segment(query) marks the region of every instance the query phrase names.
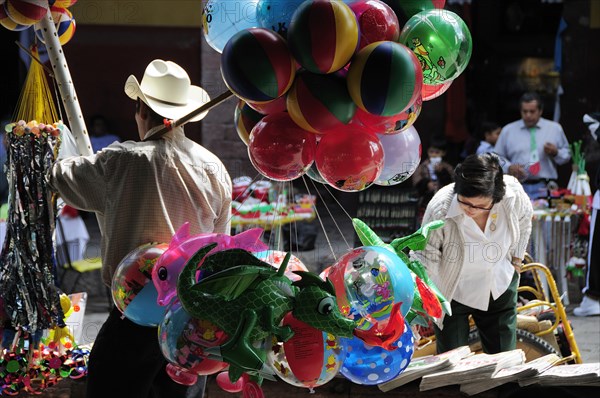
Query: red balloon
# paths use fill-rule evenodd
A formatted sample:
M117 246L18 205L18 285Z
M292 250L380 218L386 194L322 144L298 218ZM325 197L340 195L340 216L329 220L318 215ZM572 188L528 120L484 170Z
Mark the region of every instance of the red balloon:
M347 127L348 128L329 132L322 137L317 147L315 162L322 177L333 187L342 191L354 192L366 189L378 178L382 171L384 158L383 149L378 139L375 135L355 127Z
M430 85L423 83L421 91L423 101L426 101L434 99L440 96L446 92L449 88L452 83L452 80L436 85Z
M268 115L259 121L252 130L248 146L249 157L254 167L263 175L276 181L290 181L300 177L310 168L315 159L316 145L316 138L314 134L299 127L289 116L285 111L277 114Z
M350 7L354 13L358 22L360 34L360 39L358 47L356 51L358 51L367 45L379 41L397 41L400 33L400 25L397 16L390 6L379 0L358 0L349 4Z

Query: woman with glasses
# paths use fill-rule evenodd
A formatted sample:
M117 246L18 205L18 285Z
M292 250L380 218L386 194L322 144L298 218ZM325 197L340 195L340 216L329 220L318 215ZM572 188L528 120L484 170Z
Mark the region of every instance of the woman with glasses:
M435 328L438 354L468 343L470 314L473 318L479 331L484 352L495 353L516 349L516 322L517 292L520 269L530 235L533 209L529 198L516 178L503 174L498 156L490 152L479 155L471 155L455 168L455 182L440 189L429 203L424 215L423 224L436 220L444 220L444 227L431 231L426 250L414 254L423 263L432 279L451 304L452 314L438 319Z

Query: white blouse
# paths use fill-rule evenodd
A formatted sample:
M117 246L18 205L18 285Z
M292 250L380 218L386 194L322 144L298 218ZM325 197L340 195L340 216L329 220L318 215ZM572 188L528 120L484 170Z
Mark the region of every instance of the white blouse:
M512 237L508 223L510 218L499 204L494 205L488 217L484 232L473 219L465 214L455 196L446 217L455 217L465 241L463 267L453 299L460 303L470 307L484 311L488 309L490 293L494 301L505 292L510 284L515 271L511 263L511 258L508 252L512 242Z

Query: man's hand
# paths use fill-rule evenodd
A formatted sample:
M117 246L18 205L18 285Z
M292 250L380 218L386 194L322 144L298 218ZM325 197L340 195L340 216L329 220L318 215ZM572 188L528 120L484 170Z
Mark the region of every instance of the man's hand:
M556 145L547 142L547 143L544 144L544 152L548 155L552 157L554 157L558 154L558 150Z
M520 164L511 164L508 169L508 173L516 178L520 181L524 181L527 176L527 173L524 166Z

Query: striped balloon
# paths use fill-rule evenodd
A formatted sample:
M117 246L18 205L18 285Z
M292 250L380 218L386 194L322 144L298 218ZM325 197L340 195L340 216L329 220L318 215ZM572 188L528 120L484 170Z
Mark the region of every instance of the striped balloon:
M70 41L74 35L76 27L75 20L71 12L67 9L54 6L52 5L51 10L52 17L55 24L60 44L64 45ZM43 43L45 43L41 29L43 29L36 25L35 33L39 40Z
M234 123L237 132L241 140L247 145L249 141L249 136L251 132L253 127L264 117L264 115L251 108L245 101L240 100L234 111Z
M410 49L403 45L392 41L381 41L369 45L359 51L353 60L348 71L347 82L350 94L355 103L362 109L373 114L383 116L392 116L404 111L412 105L420 96L423 80L423 76L419 62Z
M258 102L265 102L273 100L285 94L292 85L295 75L296 67L285 40L278 34L270 29L258 28L250 28L237 33L226 43L221 56L221 74L226 85L234 94L245 101Z
M7 9L6 10L8 15L15 23L23 25L32 25L43 19L47 13L48 5L48 0L6 0Z
M7 4L0 4L0 25L9 30L14 31L19 31L27 29L31 26L29 25L22 25L15 22L9 17L6 10Z
M254 110L264 115L282 112L287 111L286 104L286 97L285 95L271 101L258 103L254 102L247 102L247 105Z
M77 0L57 0L54 2L54 6L56 7L67 8L77 3Z
M345 78L340 72L325 75L312 73L304 70L297 74L294 82L287 96L287 109L293 121L305 130L322 134L334 128L338 128L349 123L356 111L356 106L348 92Z
M291 20L287 36L292 54L303 67L311 72L324 74L336 71L344 67L350 60L358 45L359 40L358 25L354 14L348 5L338 0L305 0L294 13Z

